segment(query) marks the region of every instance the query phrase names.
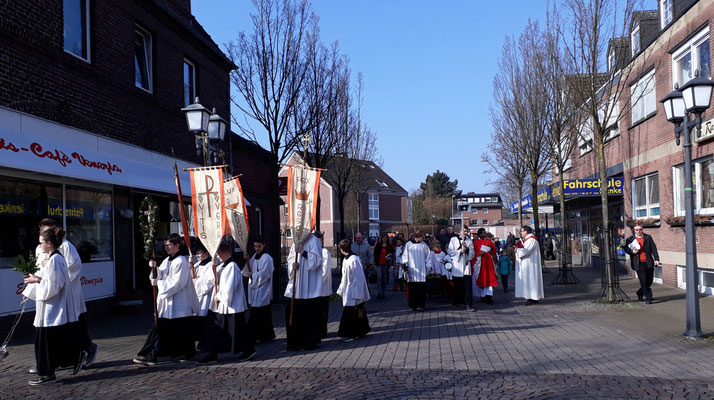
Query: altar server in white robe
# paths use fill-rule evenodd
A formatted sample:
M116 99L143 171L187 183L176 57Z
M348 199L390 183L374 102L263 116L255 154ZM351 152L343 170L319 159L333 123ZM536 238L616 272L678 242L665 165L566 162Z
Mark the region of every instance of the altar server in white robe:
M407 294L409 307L416 311L423 311L425 306L426 298L426 275L433 272L431 253L428 245L423 242L425 236L423 232L416 232L414 237L415 243L408 242L405 246L404 252L402 258L403 263L408 265L408 275Z
M257 236L253 241L253 246L255 253L247 262L246 266L242 270L243 275L249 277L248 294L248 301L250 305L249 317L247 327L247 334L259 342L266 342L275 338L275 334L273 326L271 305L274 264L273 258L265 251L265 241L261 236Z
M338 246L340 252L346 257L343 261L342 270L342 279L336 294L341 296L343 304L343 311L338 331L338 336L343 337L342 342L350 342L367 334L371 329L369 325L365 304L370 298L369 289L363 272L363 268L359 257L351 252L351 242L347 239L343 239Z
M83 351L77 333L71 324L78 320L79 311L71 297L70 280L66 262L64 258L58 250L62 243L65 232L61 229L56 227L52 229L45 229L39 237L41 251L48 256L39 271L35 274L31 274L23 280L27 285L22 294L26 297L35 301L35 349L36 367L34 372L38 374L36 378L27 382L31 385L39 385L56 380L55 371L57 367L70 365L74 367L73 374L77 373L86 361L87 353Z
M213 301L207 316L207 323L199 342L198 349L202 352L196 361L200 363L207 363L218 359L218 353L242 353L237 360L246 361L257 355L251 335L247 335L245 323L245 312L247 308L241 271L231 257L232 253L232 244L226 241L221 241L217 251L218 260L222 263L216 267L216 289L213 296Z
M288 283L284 294L288 302L285 312L287 343L287 350L314 349L320 341L320 326L319 299L322 295L322 245L318 237L310 233L301 243L292 245L287 259L288 273ZM295 301L291 302L293 291L295 291ZM292 325L289 321L292 310Z
M215 281L212 267L213 261L205 247L199 242L196 246L195 251L198 261L194 266L196 276L193 280L199 306L199 308L195 315L194 334L194 339L199 340L204 327L207 322L206 317L213 301L213 297Z
M461 304L467 304L467 309L471 311L473 302L471 294L472 290L471 273L471 260L476 256L472 239L463 233L464 239L462 239L458 236L451 237L448 247L447 252L452 261L452 279L453 283L452 306L455 307ZM466 294L469 293L468 300ZM461 229L467 229L462 227Z
M72 328L76 332L82 350L86 351L88 354L84 367L90 366L96 359L98 347L91 339L86 322L85 314L87 310L83 294L81 281L82 273L82 262L77 250L73 244L64 238L58 250L65 259L70 279L70 284L68 288L71 300L74 304L74 307L79 310L79 316L78 321L71 323L77 326ZM46 218L40 221L39 226L40 233L47 229L54 229L60 227L55 220L50 218ZM42 253L38 245L36 252L36 259L39 265L50 256L46 253Z
M167 356L177 358L181 361L192 360L196 354L194 335L189 333L194 332L194 321L193 317L199 310L199 305L191 273L190 265L185 257L179 255L180 247L183 242L182 238L176 233L171 233L164 242L164 248L168 255L157 268L155 279L150 272L149 278L152 285L157 287L157 298L158 326L150 332L144 345L133 361L138 364L155 365L160 357ZM149 267L156 266L156 261L150 260Z
M534 235L531 227L526 225L522 227L521 232L522 241L517 244L516 261L515 297L526 298L524 305L531 305L536 304L544 297L544 293L542 276L541 257L539 243Z
M323 247L322 250L322 291L320 299L321 314L320 329L320 338L326 338L328 331L329 307L329 301L330 297L333 293L332 284L332 273L336 266L336 262L333 267L332 257L329 250ZM319 237L324 245L324 235L321 231L314 234Z

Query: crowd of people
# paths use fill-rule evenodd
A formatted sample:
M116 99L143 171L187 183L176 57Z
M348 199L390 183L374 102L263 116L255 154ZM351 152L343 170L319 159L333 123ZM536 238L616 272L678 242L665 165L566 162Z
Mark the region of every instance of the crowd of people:
M416 231L407 239L402 235L382 236L373 249L358 232L353 243L346 238L338 243L337 250L342 259L341 279L337 292L333 293L332 274L336 265L329 250L323 246L323 233L315 232L292 244L287 259L288 283L284 294L287 304L285 308L286 343L288 350L312 350L327 336L329 301L339 296L343 307L337 334L343 342L350 342L370 332L366 304L371 299L369 283L376 283L377 300L385 298L391 276L394 292L405 291L407 305L416 312L425 311L427 296L443 294L449 296L454 307L463 305L467 311L475 311L473 299L478 296L483 303L491 304L499 275L503 289L507 292L509 275L516 274L516 296L526 298L526 305L536 304L543 296L539 247L530 227L524 226L521 232L522 239L509 246L495 239L483 228L478 230L473 238L467 228L456 231L451 227L436 239ZM241 269L233 259L233 244L227 241L221 241L214 257L197 241L191 245L197 261L192 265L181 253L183 238L174 232L163 241L167 257L159 264L152 260L149 278L155 294L155 319L143 345L133 360L137 364L152 366L164 360L204 363L215 362L221 353L238 354L238 361L248 361L257 354L256 344L275 339L271 306L274 264L261 237L253 238L253 256L244 251L245 265ZM27 285L23 294L37 303L35 350L37 366L29 371L37 376L28 383L36 385L56 380L55 369L70 368L74 374L95 361L98 347L91 341L83 315L86 310L77 278L82 267L77 252L54 220L41 222L37 259L38 271L25 279Z

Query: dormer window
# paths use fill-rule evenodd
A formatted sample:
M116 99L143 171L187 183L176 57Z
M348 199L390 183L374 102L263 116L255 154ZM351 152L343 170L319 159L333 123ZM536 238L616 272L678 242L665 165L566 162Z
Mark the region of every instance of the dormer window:
M640 26L638 22L637 24L632 31L631 36L631 40L632 54L633 56L640 52Z
M615 67L615 54L614 50L610 52L608 56L608 69L610 72L614 71Z
M660 10L661 24L661 28L665 28L668 25L673 21L673 0L660 0Z

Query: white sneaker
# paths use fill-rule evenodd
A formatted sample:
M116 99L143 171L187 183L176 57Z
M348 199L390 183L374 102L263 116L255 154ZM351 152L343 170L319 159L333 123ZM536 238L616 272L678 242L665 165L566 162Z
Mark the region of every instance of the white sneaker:
M354 341L354 338L345 338L341 339L342 342L347 343Z

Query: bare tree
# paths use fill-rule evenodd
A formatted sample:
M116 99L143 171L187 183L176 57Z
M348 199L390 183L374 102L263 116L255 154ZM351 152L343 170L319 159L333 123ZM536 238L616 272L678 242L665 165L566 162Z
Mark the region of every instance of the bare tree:
M577 124L579 147L592 148L598 165L601 190L603 236L601 244L604 274L603 290L599 297L610 302L628 299L619 287L611 252L611 223L608 206L606 143L619 126L619 122L646 94L654 76L646 82L641 82L642 87L630 89L631 81L644 78L647 71L657 67L665 57L655 59L652 54L657 45L642 43L642 49L635 49L638 61L630 60L630 51L623 52L617 45L619 41L629 41L631 24L637 8L641 9L643 2L639 0L563 0L562 5L566 14L568 30L561 33L564 39L564 57L562 62L567 70L566 80L569 87L564 92L570 103L579 112ZM655 42L664 41L664 37L658 37ZM611 65L607 61L615 59Z

